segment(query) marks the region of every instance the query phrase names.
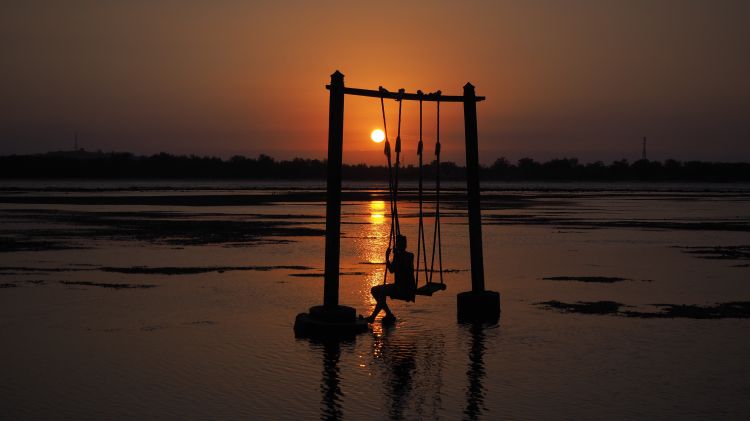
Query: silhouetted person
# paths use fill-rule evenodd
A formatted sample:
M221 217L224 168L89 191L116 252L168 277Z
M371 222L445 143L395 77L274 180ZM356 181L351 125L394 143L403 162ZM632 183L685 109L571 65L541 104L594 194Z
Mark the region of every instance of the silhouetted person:
M371 292L377 303L372 313L367 319L371 324L382 309L386 311L386 315L383 319L383 323L393 323L396 319L386 303L386 297L408 301L414 301L416 286L414 275L414 254L406 251L407 245L407 238L402 235L397 235L393 258L391 261L390 258L391 248L387 249L385 259L387 270L394 274L395 280L393 284L389 284L379 285L372 288Z
M388 338L385 330L382 337L383 354L379 360L383 371L384 389L388 411L388 419L393 420L414 419L414 415L405 412L415 403L413 394L415 383L414 379L417 374L417 365L418 349L413 337L401 336Z

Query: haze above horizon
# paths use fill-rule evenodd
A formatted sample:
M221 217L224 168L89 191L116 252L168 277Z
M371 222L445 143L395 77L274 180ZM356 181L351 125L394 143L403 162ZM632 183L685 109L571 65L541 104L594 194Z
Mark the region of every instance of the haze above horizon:
M746 50L750 32L750 1L729 0L718 3L698 0L529 2L479 1L463 4L452 2L273 2L195 1L109 2L33 0L0 4L1 47L0 154L31 153L72 148L75 132L86 149L126 150L141 154L164 152L226 156L268 154L282 159L296 157L325 158L328 116L328 76L337 69L345 73L347 86L432 91L457 94L468 80L488 99L478 105L480 154L484 157L533 158L577 157L584 161L640 158L642 136L649 138L649 158L718 161L750 161L750 56ZM370 141L370 132L382 126L378 99L346 97L344 161L383 164L382 146ZM441 137L445 159L463 163L463 117L460 103L442 106ZM407 163L413 163L418 131L418 104L405 102L402 134ZM435 105L425 104L424 142L434 143ZM395 137L397 103L387 100L389 136Z

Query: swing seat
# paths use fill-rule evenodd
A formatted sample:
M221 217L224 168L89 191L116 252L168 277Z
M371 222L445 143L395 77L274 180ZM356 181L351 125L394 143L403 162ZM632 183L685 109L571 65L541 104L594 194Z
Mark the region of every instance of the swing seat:
M436 292L441 291L446 289L446 285L442 283L429 282L424 285L420 287L416 290L416 295L428 296L432 296Z

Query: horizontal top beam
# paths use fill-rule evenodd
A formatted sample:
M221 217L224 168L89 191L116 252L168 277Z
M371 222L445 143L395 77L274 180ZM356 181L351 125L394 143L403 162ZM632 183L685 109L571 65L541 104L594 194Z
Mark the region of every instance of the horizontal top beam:
M347 95L352 95L369 97L393 99L398 100L400 97L402 100L423 101L431 101L435 102L439 100L441 102L465 102L465 96L445 95L439 94L438 92L421 94L417 93L406 93L392 92L385 90L372 90L356 88L344 87L344 93ZM475 99L477 102L485 100L485 96L476 96ZM326 85L326 89L330 90L330 85Z

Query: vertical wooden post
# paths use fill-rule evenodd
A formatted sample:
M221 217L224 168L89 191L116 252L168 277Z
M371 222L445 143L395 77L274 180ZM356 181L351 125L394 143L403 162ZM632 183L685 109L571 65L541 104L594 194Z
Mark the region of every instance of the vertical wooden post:
M471 267L472 291L481 292L485 290L484 281L483 252L481 221L479 177L478 138L475 87L468 82L464 87L464 108L466 163L466 170L469 224Z
M495 322L500 318L500 296L498 292L485 290L483 256L479 178L478 137L475 87L468 82L464 87L464 108L465 130L467 194L468 205L471 272L472 287L471 291L462 292L457 295L457 314L459 321L476 323Z
M324 291L324 307L331 308L338 306L339 298L340 232L341 208L341 188L344 109L344 75L337 70L331 77L330 89L327 173L326 237L325 242Z

